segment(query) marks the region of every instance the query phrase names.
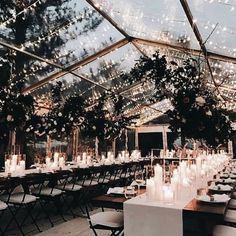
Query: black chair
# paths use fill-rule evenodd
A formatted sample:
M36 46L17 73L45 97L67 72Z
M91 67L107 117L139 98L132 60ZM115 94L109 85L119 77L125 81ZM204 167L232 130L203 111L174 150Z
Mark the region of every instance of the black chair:
M25 176L22 180L22 184L24 188L25 192L29 193L33 193L35 195L34 193L37 192L41 192L44 186L46 178L46 174L39 173L37 174L30 174ZM50 217L46 207L44 207L44 203L42 199L38 197L38 201L40 205L42 210L46 217L49 221L51 225L52 227L53 225L53 223ZM36 222L41 212L38 212L37 216L35 218Z
M86 207L86 211L89 224L90 227L96 236L98 236L96 229L97 230L102 230L111 231L111 232L110 236L113 236L124 235L123 232L124 225L123 214L122 212L114 211L104 211L100 212L90 215L87 205Z
M8 209L8 205L5 202L1 201L0 202L0 220L4 215L5 211ZM0 194L6 193L4 192L8 190L5 189L6 185L5 182L4 184L5 179L1 179L0 182ZM0 229L0 234L3 235L5 234L8 229L9 224L10 225L9 223L5 226L4 230L1 226ZM14 218L12 214L11 213L11 218L9 222L13 222L11 221L15 219Z
M25 234L23 230L23 226L27 219L30 218L35 226L40 233L41 231L32 213L35 206L38 200L36 196L30 194L25 191L23 191L23 187L21 188L22 184L22 180L19 178L9 178L2 182L2 189L5 189L4 193L0 196L0 199L7 204L10 211L13 217L12 218L7 225L5 230L5 232L14 220L23 236ZM25 215L22 219L21 224L17 218L17 216L19 212L23 207L26 211ZM20 188L17 190L18 186Z
M74 204L79 202L78 201L79 197L83 188L82 186L76 183L78 180L78 173L77 175L75 171L59 171L57 174L57 180L58 178L57 184L55 187L55 188L63 191L67 197L71 197L70 196L73 198L71 202L68 204L66 200L68 199L64 198L64 195L62 195L62 197L66 206L67 206L67 209L75 219L76 215L72 209ZM84 212L84 211L81 206L81 204L78 204L79 207L82 212L83 214Z
M31 194L39 198L42 203L42 206L45 212L47 212L47 215L50 220L51 225L53 228L54 224L51 218L47 209L48 204L53 203L55 207L57 212L63 221L66 221L63 214L63 205L61 204L62 196L65 192L61 190L54 187L57 185L58 179L62 176L58 173L47 173L46 175L45 173L43 180L43 184L39 187L32 189L31 190Z

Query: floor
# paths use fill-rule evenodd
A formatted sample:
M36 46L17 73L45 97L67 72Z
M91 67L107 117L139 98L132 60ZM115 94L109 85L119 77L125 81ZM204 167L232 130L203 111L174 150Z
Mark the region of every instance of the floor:
M89 228L87 219L85 218L79 217L66 222L62 223L41 233L35 235L38 236L82 236L94 236L94 235L91 229ZM105 236L110 235L108 232L100 231L99 232L99 236Z
M26 223L24 227L24 233L28 236L94 236L94 234L90 228L89 227L89 223L88 223L86 215L83 215L79 209L75 208L74 211L78 216L74 219L71 215L67 214L64 215L67 221L65 223L56 213L53 217L51 214L51 217L55 225L52 228L48 221L44 216L39 217L37 221L40 228L43 232L39 233L38 232L33 224L29 222ZM19 236L21 235L15 224L13 224L10 228L8 232L5 236ZM1 226L5 226L8 219L7 212L4 217L1 218ZM107 236L111 234L108 232L99 230L98 233L99 236ZM101 210L102 209L95 209L89 214L93 214ZM18 220L22 219L24 214L19 214L17 218L18 218Z

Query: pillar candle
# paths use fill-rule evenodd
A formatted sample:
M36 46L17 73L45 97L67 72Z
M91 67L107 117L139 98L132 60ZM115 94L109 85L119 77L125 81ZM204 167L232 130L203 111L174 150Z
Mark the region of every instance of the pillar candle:
M174 201L174 194L173 190L169 187L165 188L163 190L163 199L166 204L172 204Z
M90 165L91 165L91 156L87 156L87 163L85 164Z
M64 157L60 157L59 160L59 167L63 168L65 164L65 162Z
M109 160L110 161L111 156L111 152L107 152L107 157Z
M16 167L17 163L17 155L12 155L11 165L14 167Z
M51 161L50 157L46 157L46 168L50 167Z
M57 166L58 164L59 158L59 154L60 153L56 152L54 154L54 164L55 162Z
M83 152L82 157L82 163L85 164L86 164L86 160L87 156L86 152Z
M79 154L76 159L76 162L79 163L81 162L81 156Z
M5 172L9 172L10 170L10 160L8 158L5 162Z
M25 161L23 160L21 160L19 165L20 165L21 170L25 170Z
M152 177L151 179L147 179L147 190L146 195L147 193L147 199L150 200L155 200L155 185L154 180Z

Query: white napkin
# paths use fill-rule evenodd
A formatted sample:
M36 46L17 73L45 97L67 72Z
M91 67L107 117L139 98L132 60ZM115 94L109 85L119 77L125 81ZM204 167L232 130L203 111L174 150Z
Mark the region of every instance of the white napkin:
M211 201L211 197L208 195L203 195L198 197L197 199L202 201L211 202L226 202L230 199L228 195L224 194L216 194L212 195L213 199Z
M206 201L210 201L210 196L206 195L202 195L198 197L199 200Z
M234 174L236 174L236 168L232 169L231 173Z
M225 174L221 174L220 177L222 178L226 178L230 175L227 173L223 173Z
M228 191L232 190L232 187L229 185L225 185L219 184L217 185L212 188L213 190L217 190L222 191L220 190L224 191Z
M218 180L218 182L225 183L232 183L236 180L230 179L232 178L228 178L226 179L222 179Z
M224 194L215 194L211 196L215 197L214 198L214 201L217 202L226 202L230 199L228 195Z
M115 187L113 188L109 188L107 192L107 194L123 194L124 192L124 188L122 187Z
M100 163L94 163L94 166L97 167L101 165Z

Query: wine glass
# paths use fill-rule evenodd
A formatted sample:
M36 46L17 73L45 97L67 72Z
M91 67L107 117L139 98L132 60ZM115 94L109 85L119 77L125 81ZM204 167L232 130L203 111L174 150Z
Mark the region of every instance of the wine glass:
M144 185L143 172L141 171L136 171L135 174L135 182L137 183L138 189L138 194L140 194L140 187L143 183Z

